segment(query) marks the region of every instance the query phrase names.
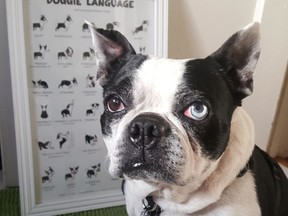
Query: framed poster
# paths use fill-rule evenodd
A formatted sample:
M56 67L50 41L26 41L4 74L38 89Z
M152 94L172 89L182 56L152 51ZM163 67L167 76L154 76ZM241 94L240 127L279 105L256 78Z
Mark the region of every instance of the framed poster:
M7 6L9 41L15 122L16 131L21 207L21 215L51 215L119 205L124 203L124 198L121 191L121 179L111 177L107 170L106 148L101 136L101 131L99 121L102 110L102 93L96 82L96 72L95 55L89 30L84 20L92 22L98 27L122 32L128 39L138 53L167 56L167 37L168 3L164 0L8 0Z

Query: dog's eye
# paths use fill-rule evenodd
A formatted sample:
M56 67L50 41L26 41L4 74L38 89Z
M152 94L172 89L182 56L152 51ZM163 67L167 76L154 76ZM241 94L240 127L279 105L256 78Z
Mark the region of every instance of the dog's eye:
M112 113L121 111L125 109L125 107L122 101L119 97L115 96L110 97L107 101L107 107L110 112L112 112Z
M207 106L205 106L202 102L198 101L194 103L184 111L184 115L191 119L199 121L204 119L208 114L208 110Z

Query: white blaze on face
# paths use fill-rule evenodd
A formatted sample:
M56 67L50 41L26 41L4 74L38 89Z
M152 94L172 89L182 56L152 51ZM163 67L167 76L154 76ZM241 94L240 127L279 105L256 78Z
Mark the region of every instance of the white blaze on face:
M183 82L183 75L185 71L185 63L187 60L164 59L162 58L152 57L143 63L141 67L137 70L137 74L134 79L133 88L134 100L133 102L135 106L131 112L126 115L128 122L132 120L135 116L145 112L152 112L160 115L169 120L172 125L172 130L178 134L181 148L177 147L175 140L171 142L174 143L170 147L171 152L178 153L182 151L188 156L184 170L185 169L194 169L195 163L195 157L192 151L191 144L189 143L189 139L181 123L173 113L173 107L175 104L175 96ZM179 158L171 153L170 160L177 162ZM191 173L192 172L187 172L189 176L182 175L183 179L188 179ZM182 107L180 103L178 107Z
M182 77L185 70L185 64L183 60L177 60L167 59L155 57L150 57L138 70L134 80L133 89L134 96L136 108L137 112L155 112L161 114L167 113L171 113L171 109L173 104L174 97L182 80Z

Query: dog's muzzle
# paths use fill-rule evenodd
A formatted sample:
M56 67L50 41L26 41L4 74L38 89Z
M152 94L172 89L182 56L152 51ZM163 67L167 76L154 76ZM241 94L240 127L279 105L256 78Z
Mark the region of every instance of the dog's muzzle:
M136 148L147 150L154 148L163 138L168 136L169 135L171 130L168 122L161 116L157 114L151 113L147 113L139 115L133 119L128 128L128 132L130 137L130 143Z
M148 179L150 180L170 182L174 181L178 174L179 167L182 163L183 158L179 141L177 137L173 132L173 126L168 119L158 114L150 112L147 112L140 114L130 121L130 123L126 128L122 142L126 143L119 149L118 158L119 156L118 169L120 176L124 174L131 179Z

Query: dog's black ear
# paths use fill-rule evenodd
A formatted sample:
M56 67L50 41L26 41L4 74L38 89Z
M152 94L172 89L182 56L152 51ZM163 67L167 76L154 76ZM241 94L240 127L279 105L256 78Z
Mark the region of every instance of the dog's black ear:
M97 65L97 79L100 85L103 86L106 84L109 77L113 75L114 72L117 72L120 67L128 61L131 56L136 54L132 46L128 41L119 31L99 29L92 23L86 21L90 29L92 37L93 44L95 52Z
M243 29L237 32L233 35L215 52L210 56L218 62L223 69L222 74L227 81L234 94L240 101L244 98L251 94L253 90L253 72L256 66L259 57L260 51L260 23L252 23L247 26Z

